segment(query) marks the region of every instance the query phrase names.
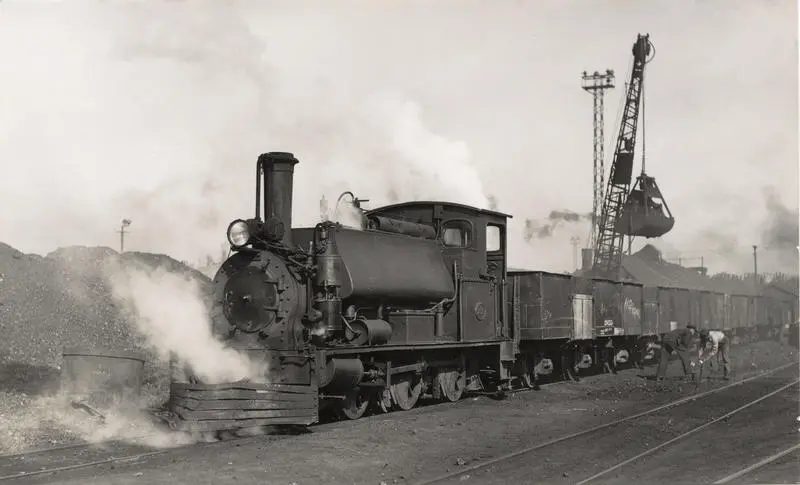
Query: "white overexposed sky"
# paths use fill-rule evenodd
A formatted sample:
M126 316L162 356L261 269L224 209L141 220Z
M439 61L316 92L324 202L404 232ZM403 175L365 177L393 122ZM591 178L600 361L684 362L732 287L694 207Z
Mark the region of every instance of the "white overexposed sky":
M647 67L645 88L648 174L655 176L677 221L673 231L654 243L669 256L704 256L712 271L750 268L752 244L767 245L766 233L784 205L796 227L798 199L797 5L795 1L709 0L579 0L293 1L17 1L0 2L0 240L26 252L45 253L63 245L119 245L116 231L123 216L132 219L126 249L165 253L187 261L218 253L229 220L253 213L254 160L265 151L292 151L300 160L295 176L294 223L311 225L318 220L320 195L333 202L342 190L352 190L374 206L396 200L439 198L486 206L488 194L497 198L500 210L514 215L509 242L511 265L559 271L573 269L572 236L587 238L587 223L559 225L551 237L525 242L521 233L526 219L544 220L551 210L591 211L592 157L592 97L580 88L581 71L615 69L618 87L606 95L606 156L609 167L636 33L650 33L657 55ZM788 270L785 255L764 250L758 265L766 271Z

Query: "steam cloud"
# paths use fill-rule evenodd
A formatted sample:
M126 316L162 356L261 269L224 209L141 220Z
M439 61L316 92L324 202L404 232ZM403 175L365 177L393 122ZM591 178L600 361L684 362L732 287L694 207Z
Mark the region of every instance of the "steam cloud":
M498 210L499 204L499 202L496 196L490 194L490 195L487 196L488 208L491 210Z
M346 200L341 200L335 210L333 220L340 223L345 226L356 229L364 229L365 225L365 220L361 211L352 201Z
M84 411L71 406L71 397L63 393L43 396L28 402L16 412L10 415L0 415L0 422L3 426L4 438L0 445L0 453L19 453L28 450L29 442L43 436L52 436L52 428L58 428L66 434L79 438L89 443L99 443L110 440L117 440L157 448L169 448L196 443L204 437L195 434L166 431L143 413L131 408L101 409L104 418L102 422Z
M142 266L138 268L119 268L109 275L114 298L131 312L138 328L161 359L166 361L173 355L179 364L186 365L204 382L212 384L247 379L254 382L264 382L266 369L263 364L253 361L241 352L227 347L213 335L205 301L196 282L186 277L174 274L159 268L153 269Z

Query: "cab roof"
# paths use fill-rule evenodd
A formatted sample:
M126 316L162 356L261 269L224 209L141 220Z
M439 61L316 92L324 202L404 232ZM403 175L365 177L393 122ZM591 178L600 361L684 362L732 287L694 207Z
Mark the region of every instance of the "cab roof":
M411 201L383 206L373 209L367 210L366 213L368 214L381 212L387 210L401 208L409 208L432 207L435 205L440 205L446 208L455 208L472 211L479 214L484 214L499 217L504 217L510 219L514 217L509 214L491 210L478 208L464 204L441 201Z

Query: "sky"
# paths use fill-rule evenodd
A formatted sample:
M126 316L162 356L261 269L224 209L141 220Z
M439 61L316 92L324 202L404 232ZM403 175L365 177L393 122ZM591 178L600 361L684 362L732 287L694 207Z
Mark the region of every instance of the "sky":
M648 32L657 52L645 71L647 173L655 177L677 222L669 234L649 241L671 258L702 258L711 271L749 271L753 244L758 244L761 271L797 271L798 145L798 101L797 6L795 1L691 0L539 0L338 1L334 2L189 0L31 2L7 0L0 3L0 164L0 240L25 252L46 253L66 244L118 247L120 220L132 219L125 249L163 253L188 262L219 255L229 221L253 215L255 158L265 151L289 151L297 155L294 198L294 226L317 223L322 194L332 203L344 189L370 200L369 207L411 199L440 199L488 207L490 195L499 210L511 214L508 245L511 266L558 271L573 270L573 236L585 244L590 230L586 220L559 223L547 237L524 238L525 220L544 224L552 211L590 212L592 201L592 98L581 87L581 72L614 69L617 87L606 94L606 171L610 163L636 34Z

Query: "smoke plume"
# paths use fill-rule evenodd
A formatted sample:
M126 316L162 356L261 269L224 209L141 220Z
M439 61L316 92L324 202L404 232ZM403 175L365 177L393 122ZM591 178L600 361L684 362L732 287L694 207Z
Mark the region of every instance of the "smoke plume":
M112 286L113 296L131 315L138 329L163 361L174 357L178 364L187 366L203 381L211 384L246 379L256 382L264 382L266 369L262 363L254 362L242 353L227 347L213 335L205 301L195 281L160 268L136 267L119 267L108 275Z
M526 242L530 242L535 238L541 239L551 237L559 226L563 224L574 224L586 221L591 221L592 214L581 214L567 210L552 210L545 221L540 221L529 219L525 220L524 238Z
M783 273L796 275L800 270L800 257L798 257L798 226L800 214L796 208L792 209L785 204L774 188L768 186L762 189L762 206L746 203L738 213L732 213L729 220L715 218L716 223L711 227L702 228L680 246L669 242L668 237L658 240L655 244L672 261L680 259L683 264L699 266L702 262L714 273L753 274L755 264L752 245L757 243L756 256L759 273ZM760 228L760 239L754 240L749 226ZM744 224L740 219L748 219Z
M800 213L797 209L791 210L784 203L773 187L764 188L765 205L767 210L767 218L765 222L765 228L761 236L761 243L766 250L773 252L773 256L784 272L797 274L799 262L798 245L800 245Z
M800 214L797 209L791 210L783 203L780 197L772 187L764 188L765 205L768 212L768 217L766 223L766 228L762 235L762 244L771 249L790 249L794 252L799 244L800 236L799 222Z

